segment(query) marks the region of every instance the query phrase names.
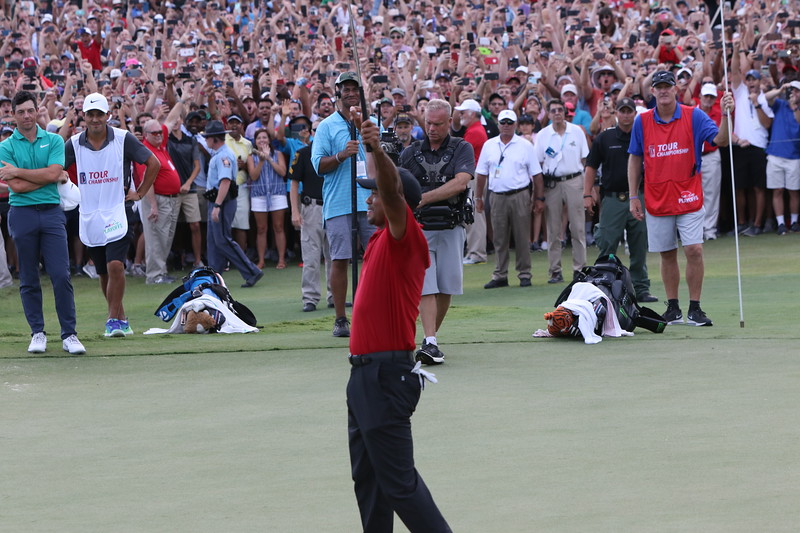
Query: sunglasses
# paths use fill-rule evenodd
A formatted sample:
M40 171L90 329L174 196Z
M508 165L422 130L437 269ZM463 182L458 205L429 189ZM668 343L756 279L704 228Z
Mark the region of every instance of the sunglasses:
M147 132L147 134L152 135L156 135L158 136L163 135L163 131L159 130L157 131L151 131Z
M505 119L498 122L502 125L513 125L515 122L509 119Z

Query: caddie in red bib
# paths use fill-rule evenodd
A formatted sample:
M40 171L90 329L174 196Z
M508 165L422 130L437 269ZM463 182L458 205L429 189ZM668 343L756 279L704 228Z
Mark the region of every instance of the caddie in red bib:
M699 210L703 205L702 178L693 144L692 107L680 105L680 117L665 124L658 124L652 109L640 115L644 137L647 141L644 156L645 184L644 188L647 210L651 214L658 216L683 214Z
M661 273L668 301L664 319L670 324L684 324L684 319L679 304L678 294L680 271L677 258L678 233L687 259L686 274L690 303L685 323L697 326L711 326L712 322L700 308L700 299L704 274L703 249L703 230L704 214L701 163L703 142L718 146L728 144L728 116L733 106L733 97L727 92L722 100L723 116L719 128L708 115L698 108L678 104L675 78L671 71L659 71L653 74L651 90L657 106L640 114L634 121L629 149L628 171L630 211L637 220L647 220L649 251L661 253ZM641 199L642 170L644 170L644 193Z

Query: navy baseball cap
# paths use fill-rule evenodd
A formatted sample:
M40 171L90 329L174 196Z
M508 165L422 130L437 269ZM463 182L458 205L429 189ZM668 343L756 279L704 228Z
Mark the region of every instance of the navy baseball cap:
M757 70L753 69L747 72L745 78L750 77L752 77L758 80L760 80L762 76L761 77L761 73Z
M653 76L651 86L655 86L662 83L666 83L672 86L676 85L675 77L673 73L669 71L662 70L657 72Z

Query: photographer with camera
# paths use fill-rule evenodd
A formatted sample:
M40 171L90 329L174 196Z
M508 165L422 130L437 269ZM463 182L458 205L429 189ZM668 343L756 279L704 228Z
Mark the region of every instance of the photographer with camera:
M467 187L475 172L475 158L472 146L463 139L449 135L451 124L451 105L444 100L432 99L425 109L425 139L414 143L402 152L398 166L409 170L420 182L422 189L422 199L417 208L416 215L423 228L429 246L430 266L426 271L420 306L420 315L425 337L420 350L416 354L416 359L424 364L440 364L444 362L444 355L439 348L436 336L449 308L452 295L463 293L463 272L462 257L466 236L465 224L470 223L472 219L471 206L466 205Z
M583 184L582 176L586 158L589 152L586 136L582 129L566 120L566 107L563 101L555 98L548 103L547 108L551 123L537 134L534 148L538 159L542 167L545 187L544 201L547 208L547 233L550 284L564 282L561 261L562 249L560 235L562 212L566 206L572 240L572 271L578 273L586 264L586 249L584 205L582 200Z

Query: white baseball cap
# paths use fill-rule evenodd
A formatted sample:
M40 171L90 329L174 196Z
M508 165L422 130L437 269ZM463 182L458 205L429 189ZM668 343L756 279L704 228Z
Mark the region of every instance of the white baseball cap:
M455 110L460 111L470 111L478 113L482 112L481 111L481 107L479 103L473 99L467 99L460 105L456 107L455 106Z
M503 120L509 119L513 121L513 122L517 122L517 117L516 113L512 110L508 109L501 111L498 116L498 123L502 121Z
M578 91L575 85L570 83L564 85L561 90L561 94L562 96L567 92L571 92L576 95L578 95Z
M109 109L108 102L106 98L102 94L96 93L92 93L85 98L83 106L83 112L86 113L91 110L99 110L104 113L108 113Z
M709 95L716 97L718 96L718 92L716 86L712 83L707 83L702 86L700 93L703 97Z

